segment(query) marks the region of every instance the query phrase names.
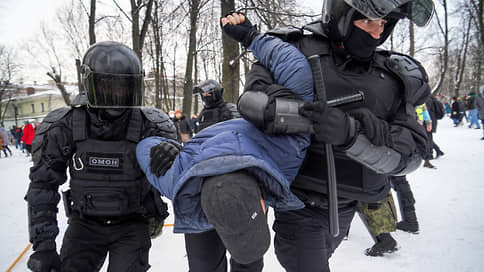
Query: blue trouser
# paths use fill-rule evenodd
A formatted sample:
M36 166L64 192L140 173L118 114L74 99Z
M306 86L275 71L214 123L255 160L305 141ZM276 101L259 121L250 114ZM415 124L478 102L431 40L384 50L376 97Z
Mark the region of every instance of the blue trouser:
M477 109L473 109L469 111L469 115L470 123L469 127L472 127L475 123L476 127L476 128L480 129L479 120L478 112Z
M339 245L347 233L356 210L356 204L343 210L339 209L339 221L340 233L336 238L329 233L328 210L312 207L308 207L298 210L274 213L276 218L273 228L276 233L274 240L275 253L281 265L285 268L287 272L325 272L330 271L328 261L334 251Z
M227 266L226 249L215 230L211 230L203 233L185 234L185 245L187 253L189 266L189 272L227 272ZM263 265L263 258L250 264L240 264L231 258L230 263L231 268L230 271L235 272L258 272L262 271Z

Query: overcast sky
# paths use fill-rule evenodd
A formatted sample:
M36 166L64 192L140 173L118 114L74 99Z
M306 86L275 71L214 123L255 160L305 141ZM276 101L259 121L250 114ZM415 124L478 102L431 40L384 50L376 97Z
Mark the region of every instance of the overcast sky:
M0 39L1 43L10 46L14 46L30 37L37 31L42 20L49 22L55 19L55 11L63 2L72 1L70 0L0 0Z

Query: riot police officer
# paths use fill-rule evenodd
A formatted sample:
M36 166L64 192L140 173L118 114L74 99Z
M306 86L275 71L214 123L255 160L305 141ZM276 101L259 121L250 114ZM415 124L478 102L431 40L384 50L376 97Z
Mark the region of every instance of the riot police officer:
M150 236L159 234L167 213L167 208L160 195L147 181L136 160L136 144L147 136L160 136L176 140L176 132L172 122L164 112L153 108L142 108L144 75L141 62L133 50L118 42L101 42L93 45L85 53L81 70L83 86L86 92L75 99L72 106L57 109L48 115L37 130L33 146L33 166L30 170L31 183L25 198L28 204L29 232L34 251L27 264L32 271L99 271L109 251L109 271L145 271L149 269L148 254L151 245ZM59 256L56 250L55 238L59 232L56 217L59 197L58 189L67 179L67 167L70 175L70 190L63 194L69 225L65 233Z
M219 83L214 80L207 80L202 82L193 88L193 94L199 93L204 105L203 109L200 113L198 119L198 126L196 126L196 133L203 129L216 123L240 117L235 104L231 103L225 102L223 98L223 87Z
M423 103L430 93L427 76L422 66L409 56L375 49L388 38L399 20L406 17L419 26L425 25L431 17L434 6L431 0L366 1L360 0L325 0L323 6L322 19L300 28L292 27L273 30L267 34L276 35L290 42L307 56L317 56L324 76L325 95L328 101L351 95L356 91L364 92L364 100L336 107L327 107L322 101L304 102L299 109L299 119L291 111L291 123L285 122L286 132L297 133L296 127L306 119L311 120L314 134L304 162L290 189L307 205L304 209L289 211L276 211L274 228L276 234L274 244L278 260L287 271L329 271L328 260L347 232L355 212L357 201L374 202L383 199L390 189L389 175L404 175L418 168L429 142L425 131L417 122L415 116L415 106ZM239 99L238 108L242 116L266 132L273 132L278 116L288 115L278 103L287 91L284 87L275 84L272 75L261 64L255 64L247 77L245 91ZM335 164L338 198L339 235L335 237L330 232L328 221L328 187L326 143L335 146ZM230 24L223 25L224 32L247 47L257 35L257 29L248 22L234 14L228 17Z

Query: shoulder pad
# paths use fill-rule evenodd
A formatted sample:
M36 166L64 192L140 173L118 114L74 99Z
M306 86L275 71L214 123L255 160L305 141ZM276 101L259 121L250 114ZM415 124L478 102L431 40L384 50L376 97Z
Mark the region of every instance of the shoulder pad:
M403 83L405 89L404 94L406 102L414 106L419 105L424 103L430 94L430 88L428 84L428 77L422 65L416 60L409 56L397 53L393 53L387 57L385 62L385 66L397 76Z
M86 94L84 93L80 94L78 94L71 103L71 107L77 107L75 108L83 106L88 105L88 99Z
M61 119L69 113L73 109L70 107L62 107L51 112L46 116L37 128L35 132L35 136L32 142L32 159L35 167L40 161L41 157L41 147L44 140L44 136L46 131L48 131L52 124Z
M387 67L394 72L402 75L417 78L422 80L428 83L428 77L424 68L418 61L411 57L407 55L396 53L392 53L389 57L386 62Z
M163 111L159 109L152 107L143 107L142 106L141 111L143 114L149 121L157 123L162 122L169 120L170 120L169 116Z
M142 113L148 121L149 121L156 124L159 130L160 135L157 136L159 136L163 135L163 137L175 139L177 138L176 133L176 129L172 121L168 115L163 111L159 109L152 107L142 107L141 110Z
M313 22L312 22L304 26L303 25L303 30L312 33L313 35L320 36L326 38L328 37L324 29L323 28L320 20L318 20Z
M43 120L43 122L47 122L52 123L56 121L61 119L63 117L70 111L72 110L72 107L67 106L65 107L59 108L54 110L47 115Z
M283 40L286 41L294 41L300 39L303 35L303 30L300 28L293 26L283 26L272 29L266 32L266 34L272 35L278 37Z

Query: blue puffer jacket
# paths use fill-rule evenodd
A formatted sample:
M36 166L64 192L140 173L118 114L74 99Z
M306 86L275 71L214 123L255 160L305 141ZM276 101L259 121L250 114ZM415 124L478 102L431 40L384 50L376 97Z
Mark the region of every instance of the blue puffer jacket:
M149 137L138 143L137 152L138 161L149 182L165 196L173 201L175 217L175 232L186 233L196 233L213 229L213 226L209 224L201 208L200 195L203 177L223 174L245 169L258 180L265 193L264 198L266 204L277 210L287 210L304 208L304 204L290 191L290 185L298 172L306 153L306 149L310 143L310 136L305 134L286 136L267 136L250 123L243 119L233 119L212 126L203 130L186 143L171 167L164 176L156 177L150 170L150 151L152 147L168 139L157 137ZM272 72L275 82L280 85L288 87L306 101L311 101L313 96L312 78L309 65L304 56L293 46L275 37L264 35L259 35L254 40L249 48L260 62Z

